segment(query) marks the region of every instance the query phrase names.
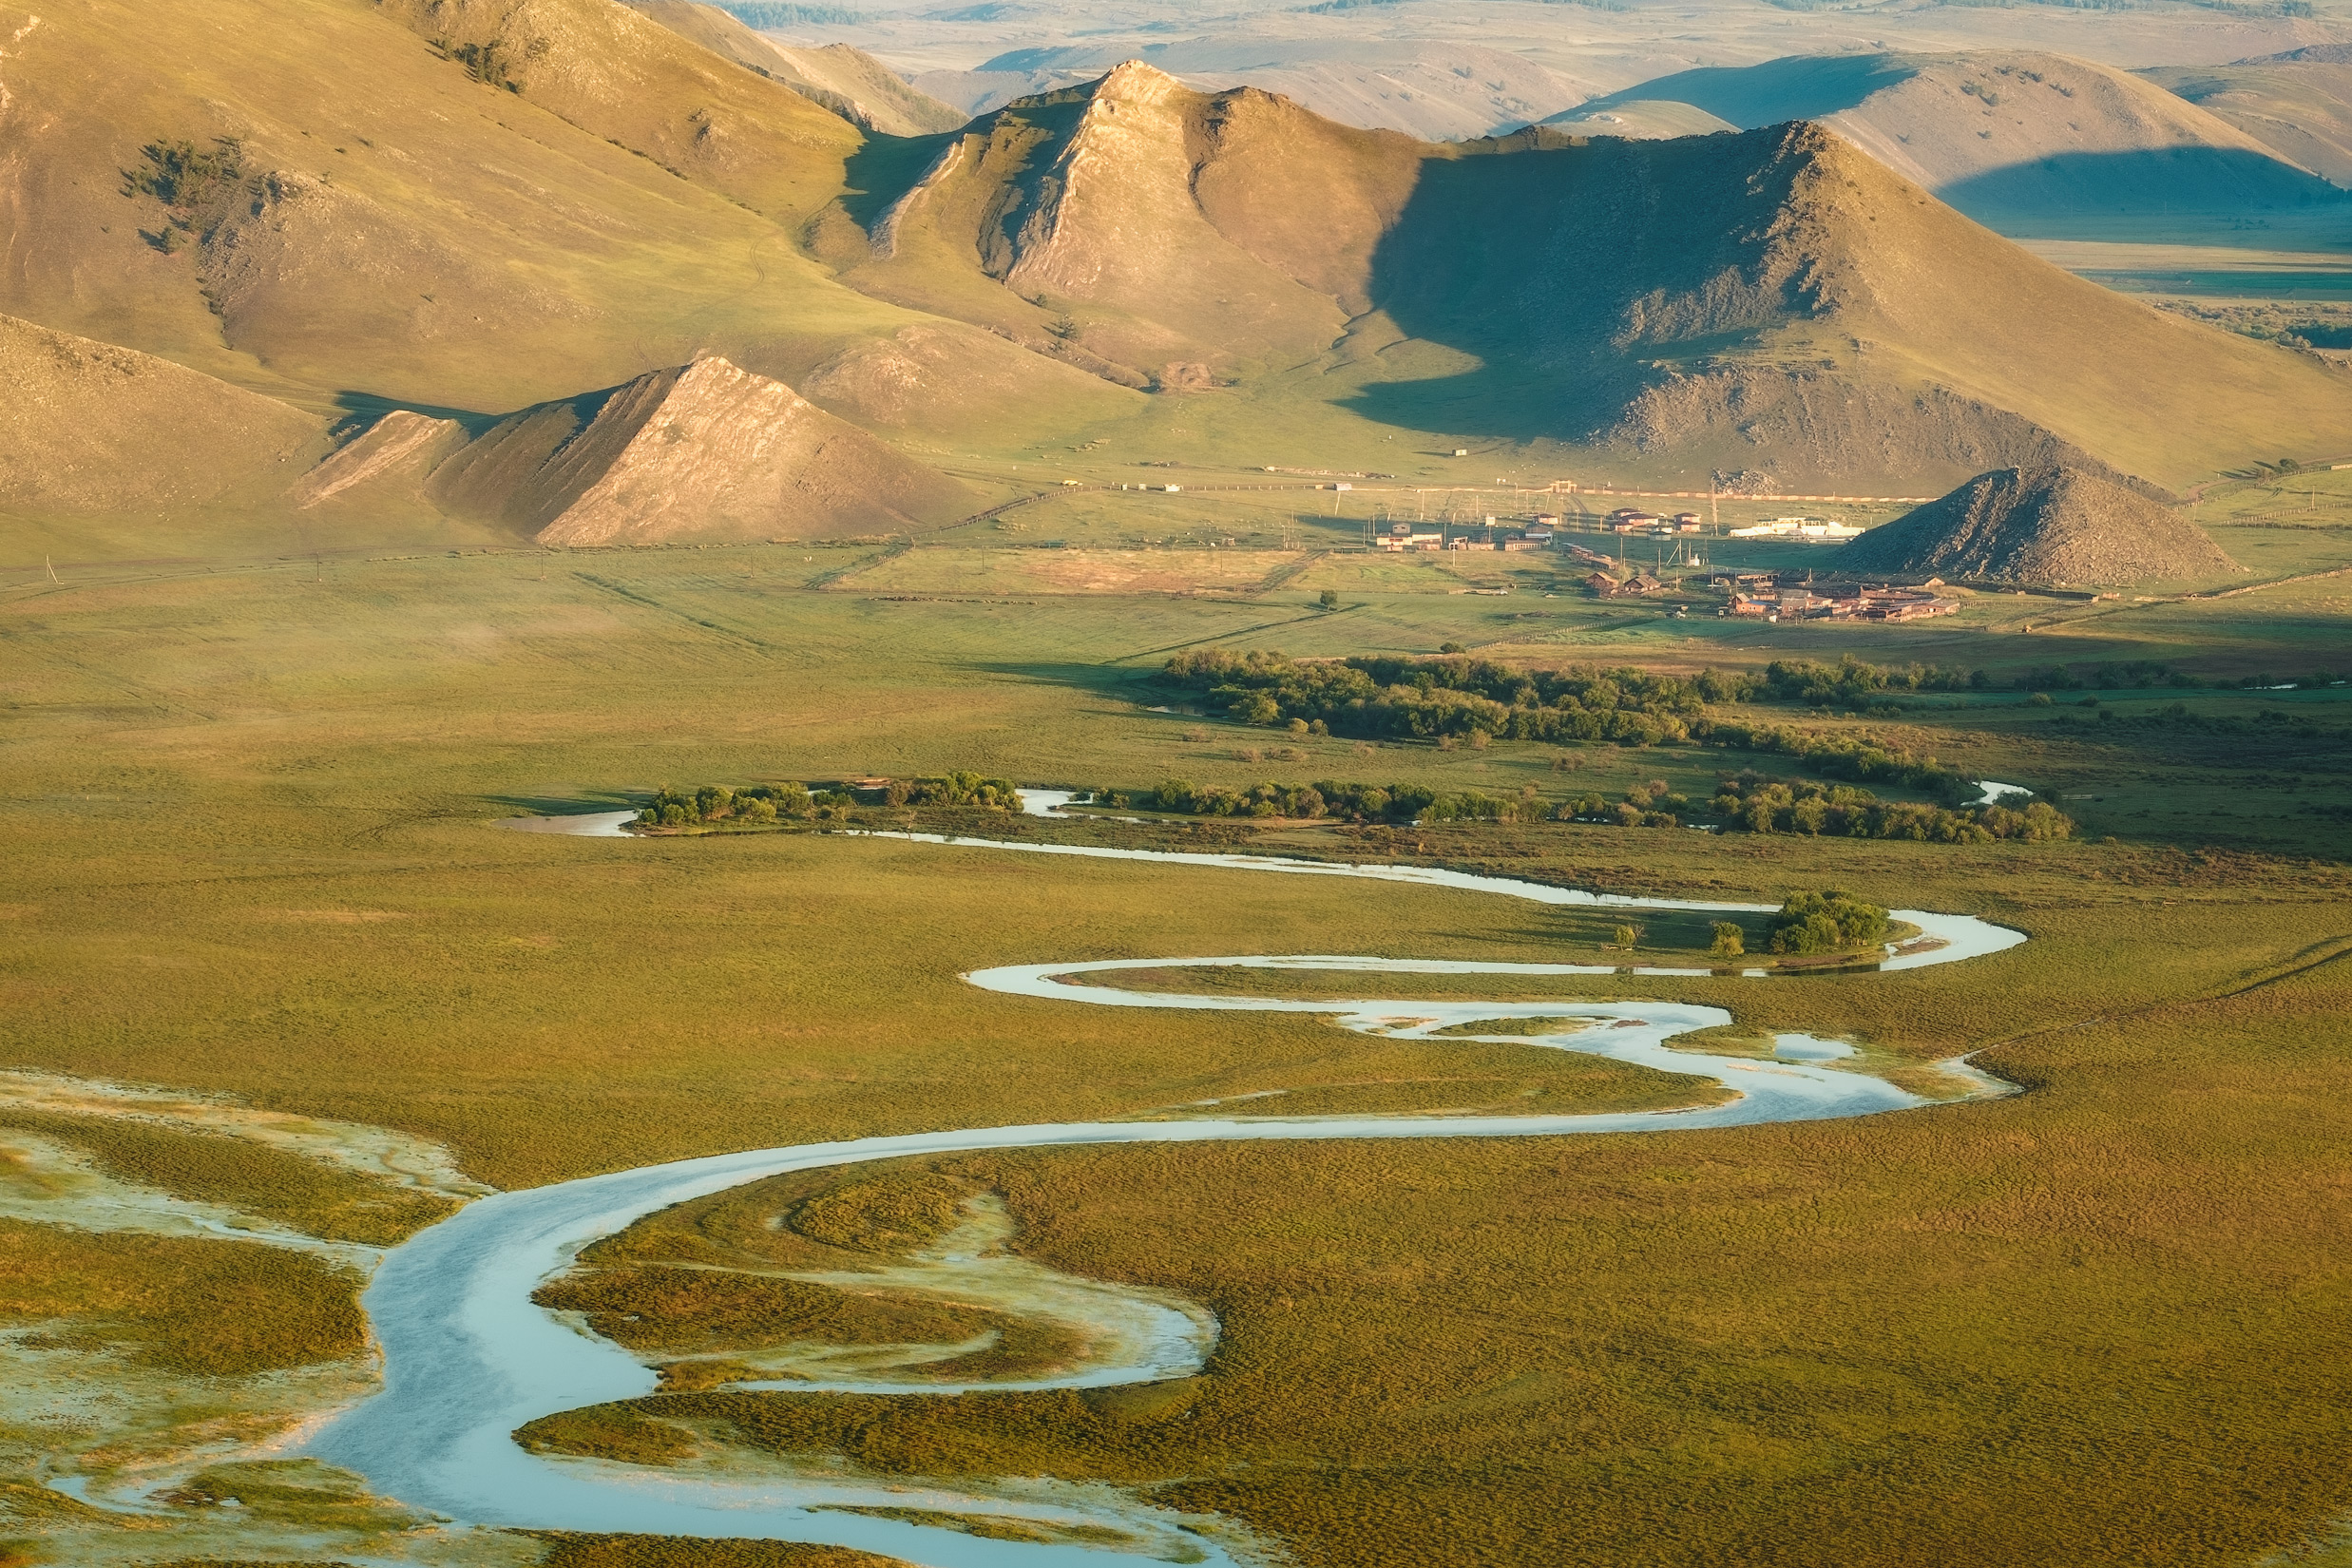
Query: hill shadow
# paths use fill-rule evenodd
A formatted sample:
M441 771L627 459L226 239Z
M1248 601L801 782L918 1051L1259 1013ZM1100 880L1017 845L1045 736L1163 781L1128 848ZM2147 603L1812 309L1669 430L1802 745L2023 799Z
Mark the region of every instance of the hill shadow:
M1546 121L1547 124L1639 102L1677 102L1696 107L1745 129L1792 120L1816 120L1857 106L1867 97L1917 76L1917 68L1887 53L1846 56L1792 56L1742 67L1701 67L1637 84L1622 91L1589 101Z
M1002 675L1127 699L1140 699L1148 693L1161 689L1149 684L1149 673L1130 666L1060 661L992 660L976 662L968 667L995 675Z
M908 138L869 133L862 145L846 159L841 204L851 219L869 233L883 214L921 180L943 152L966 134L965 128L949 132Z
M396 410L413 412L430 418L458 422L469 438L478 437L508 415L504 413L450 408L347 389L335 392L333 402L339 414L333 430L337 439L371 426Z
M1774 128L1660 142L1574 138L1546 126L1468 145L1468 156L1428 161L1403 210L1373 250L1367 296L1403 334L1479 359L1479 368L1442 377L1370 382L1344 401L1367 418L1416 430L1471 430L1506 439L1584 441L1610 426L1665 363L1736 349L1777 321L1811 313L1801 286L1726 290L1724 277L1754 270L1748 215L1758 199L1750 182L1787 130Z
M2167 216L2225 215L2323 207L2352 201L2352 193L2264 153L2246 148L2193 146L2109 152L2070 153L1997 167L1937 189L1941 201L1991 227L2006 215L2046 216L2135 214L2159 226ZM2157 242L2176 238L2152 227L2149 239ZM2098 239L2123 239L2102 222Z

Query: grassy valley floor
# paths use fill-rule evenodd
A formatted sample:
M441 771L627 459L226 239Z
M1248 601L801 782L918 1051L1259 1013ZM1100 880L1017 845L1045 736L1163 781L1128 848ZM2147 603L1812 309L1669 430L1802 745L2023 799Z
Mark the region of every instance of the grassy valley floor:
M1111 830L995 818L991 831L1435 861L1619 891L1770 902L1798 888L1843 887L1884 905L1979 913L2035 940L1993 958L1899 974L1752 980L1612 975L1511 986L1515 997L1683 999L1730 1008L1743 1036L1803 1030L1919 1064L1967 1052L2029 1093L1848 1122L1565 1140L1119 1149L959 1157L939 1168L1004 1197L1021 1252L1062 1272L1178 1293L1214 1309L1224 1333L1199 1378L1108 1393L881 1398L702 1392L578 1417L549 1438L591 1448L658 1420L755 1454L836 1455L881 1474L1097 1477L1248 1521L1305 1563L1868 1564L1951 1561L2250 1565L2317 1541L2352 1508L2341 1345L2352 1328L2347 970L2347 691L2075 690L2039 704L2007 683L2035 667L2162 660L2209 677L2303 673L2342 657L2342 580L2143 603L1979 595L1952 621L1881 629L1737 625L1558 599L1533 641L1527 602L1367 584L1327 615L1309 578L1252 595L1072 592L919 602L839 572L908 569L866 550L765 547L123 571L10 588L0 611L8 856L0 873L8 1065L241 1095L266 1107L393 1128L449 1146L468 1176L507 1188L716 1151L917 1129L1131 1115L1232 1095L1372 1093L1386 1110L1457 1107L1464 1080L1617 1102L1673 1084L1536 1048L1379 1041L1303 1017L1082 1008L979 992L958 977L986 965L1277 951L1585 962L1611 940L1585 916L1463 892L779 832L609 841L504 832L488 824L525 811L609 809L660 785L980 772L1064 786L1355 778L1561 797L1658 778L1701 798L1720 772L1795 762L1702 746L1439 748L1242 728L1143 679L1174 648L1278 646L1295 655L1473 648L1551 663L1628 660L1687 669L1839 652L1986 667L1999 684L1873 714L1758 708L1756 717L1883 740L2062 796L2076 840L1962 846L1537 823L1404 830L1216 824ZM224 1272L190 1251L92 1244L50 1283L0 1295L0 1318L123 1356L179 1354L182 1321L122 1276L275 1290L266 1271ZM348 1231L414 1221L252 1162L194 1172L128 1138L112 1168L273 1199L262 1211ZM287 1316L248 1356L255 1367L350 1354L346 1276L286 1265ZM668 1561L657 1543L519 1543L566 1565ZM54 1454L47 1428L10 1418L0 1456L28 1483ZM57 1560L52 1526L11 1503L0 1535L25 1561Z

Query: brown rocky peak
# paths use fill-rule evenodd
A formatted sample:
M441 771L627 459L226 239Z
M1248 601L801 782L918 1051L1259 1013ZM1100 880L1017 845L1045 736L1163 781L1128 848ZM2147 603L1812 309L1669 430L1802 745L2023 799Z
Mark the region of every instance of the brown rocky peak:
M1839 570L1914 576L1928 574L2049 585L2099 585L2209 578L2237 568L2192 522L2143 493L2132 481L2063 464L1993 469L1845 546L1835 561Z
M1192 91L1175 77L1157 69L1140 59L1130 59L1116 66L1092 88L1091 95L1097 104L1164 104L1180 96L1193 96Z
M952 481L808 402L789 386L715 355L647 374L605 393L526 410L490 431L435 476L438 491L463 509L501 516L546 544L651 544L681 539L746 539L907 530L961 516L969 500Z

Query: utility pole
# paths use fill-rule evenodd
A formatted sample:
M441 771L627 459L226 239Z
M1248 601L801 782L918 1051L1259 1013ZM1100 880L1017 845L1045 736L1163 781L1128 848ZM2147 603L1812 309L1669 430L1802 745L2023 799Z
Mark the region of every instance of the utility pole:
M59 580L54 570L52 559L49 555L45 554L45 568L50 581L54 583L59 583Z

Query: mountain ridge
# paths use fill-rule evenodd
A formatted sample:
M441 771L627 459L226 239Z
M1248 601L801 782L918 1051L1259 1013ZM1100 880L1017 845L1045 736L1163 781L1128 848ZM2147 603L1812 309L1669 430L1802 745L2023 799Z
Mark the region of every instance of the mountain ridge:
M1811 122L1666 143L1576 137L1546 126L1452 145L1336 126L1258 88L1197 94L1148 66L1129 62L1090 86L1021 100L941 145L918 197L887 208L887 243L842 274L867 292L1013 331L1058 329L1063 345L1167 386L1190 369L1209 383L1345 354L1350 340L1387 334L1463 356L1450 385L1373 380L1351 394L1371 418L1425 428L1440 402L1451 426L1753 468L1776 450L1790 478L1809 483L1844 470L1948 482L1994 466L2063 462L2175 485L2198 470L2178 453L2184 430L2228 442L2228 450L2333 449L2352 443L2345 390L2317 366L2160 313L2038 261Z

